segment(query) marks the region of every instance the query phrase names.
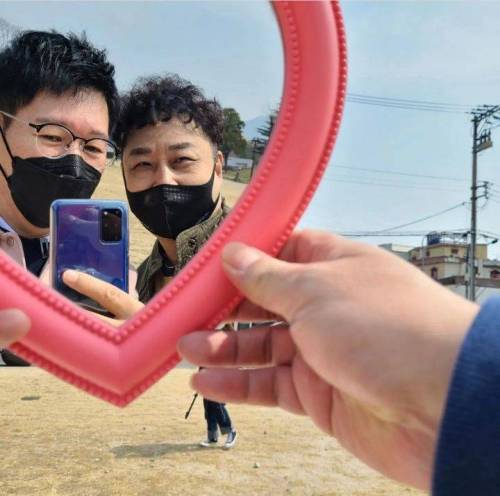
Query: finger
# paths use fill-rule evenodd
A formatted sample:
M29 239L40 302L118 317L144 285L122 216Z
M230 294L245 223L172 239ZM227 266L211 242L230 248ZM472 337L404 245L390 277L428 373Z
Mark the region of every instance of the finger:
M30 328L31 324L30 320L26 314L16 309L0 310L0 346L7 346L23 337L27 333Z
M119 319L127 319L143 308L143 304L133 297L113 285L84 273L73 270L66 270L62 276L64 283L73 289L95 301L105 308Z
M314 230L299 230L292 233L279 255L280 260L297 263L308 263L339 259L347 255L351 256L364 251L366 246L338 235L334 235L326 231Z
M119 327L125 323L125 320L122 320L109 317L103 315L95 314L93 315L95 315L101 320L109 324L114 327Z
M214 401L238 403L266 406L278 406L290 412L303 415L304 411L295 390L290 367L282 366L264 369L248 370L203 369L191 377L191 386L203 396Z
M287 328L271 327L245 330L240 332L206 331L194 332L183 337L179 341L177 347L180 354L190 362L202 366L232 367L253 366L265 366L286 364L290 363L295 354L295 347Z
M86 312L102 321L107 323L114 327L118 327L124 324L124 320L117 319L110 317L94 312L87 310L84 311Z
M226 246L222 256L223 266L232 281L248 298L241 303L231 314L232 319L245 321L286 320L290 321L290 313L285 314L285 308L291 309L300 307L301 302L295 293L297 278L308 269L303 264L310 263L336 260L350 256L356 256L364 253L371 248L344 238L320 231L307 230L294 232L282 250L279 256L281 263L257 250L238 243L231 243ZM306 297L305 293L301 294Z
M318 427L330 435L334 435L332 416L334 411L334 388L314 372L312 368L307 365L299 353L295 358L292 371L293 379L299 400L304 409L305 413L312 419Z
M278 320L283 320L282 317L259 306L248 300L243 300L238 307L233 310L226 320L230 321L253 322L260 322Z
M295 309L303 303L296 293L296 278L300 275L301 266L277 260L258 250L247 246L241 243L229 243L224 249L222 255L222 262L224 270L235 286L250 300L255 304L266 309L273 314L283 315L284 320L290 321Z

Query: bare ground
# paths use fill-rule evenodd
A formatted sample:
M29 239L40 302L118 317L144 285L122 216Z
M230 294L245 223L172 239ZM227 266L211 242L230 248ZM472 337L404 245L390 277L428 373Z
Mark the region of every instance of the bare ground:
M0 367L0 387L2 403L0 418L1 440L0 495L101 496L155 495L190 496L258 495L337 496L397 496L422 494L384 479L346 453L335 441L319 432L308 419L291 415L277 409L230 405L229 410L239 434L238 443L232 451L199 448L197 443L204 436L203 404L198 400L188 420L183 419L192 397L188 384L190 370L177 368L125 409L116 408L90 396L54 378L41 369Z

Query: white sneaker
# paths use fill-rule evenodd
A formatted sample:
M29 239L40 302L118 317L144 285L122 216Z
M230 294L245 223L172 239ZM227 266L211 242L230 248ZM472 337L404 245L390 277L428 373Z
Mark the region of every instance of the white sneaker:
M234 430L227 435L227 437L226 441L223 447L223 449L230 449L236 444L237 436L237 432Z
M205 448L216 446L218 441L217 440L213 441L208 439L206 439L202 441L198 444L202 447L206 447Z

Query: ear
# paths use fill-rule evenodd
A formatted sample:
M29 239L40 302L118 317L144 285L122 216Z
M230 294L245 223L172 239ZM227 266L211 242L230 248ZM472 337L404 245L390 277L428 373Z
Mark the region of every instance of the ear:
M220 150L216 152L215 163L215 173L218 177L222 177L222 173L224 166L224 156L223 154Z

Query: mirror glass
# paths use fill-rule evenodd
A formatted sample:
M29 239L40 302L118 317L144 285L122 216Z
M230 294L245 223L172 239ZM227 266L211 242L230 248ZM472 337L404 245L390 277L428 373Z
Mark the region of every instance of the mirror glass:
M222 145L218 148L223 160L221 194L227 207L233 206L250 180L268 141L282 93L284 65L280 33L271 4L263 1L246 3L238 2L54 2L47 1L22 2L3 2L0 17L0 46L5 47L16 33L23 30L56 30L62 33L85 33L89 41L97 47L106 49L109 60L115 66L116 84L121 94L126 94L138 78L176 74L200 88L207 99L216 99L222 107L225 120ZM137 159L131 156L130 150L148 146L155 152L155 146L170 146L176 130L172 119L155 130L150 126L130 135L122 155L105 168L93 199L127 199L122 176L121 158L126 163L130 159L130 170L136 166L138 180L129 189L135 193L159 185L163 180L144 180L146 166L156 167L157 156ZM150 255L157 236L146 230L136 216L130 211L130 264L136 268ZM211 177L201 175L191 180L165 177L163 183L188 185L204 183ZM181 214L185 218L177 231L197 222L196 212L189 216L185 208ZM179 258L175 271L191 257L191 253ZM154 215L153 224L165 213L161 207ZM169 281L169 275L155 283L156 287ZM193 193L190 201L200 202L200 197ZM174 241L168 249L176 251L178 247ZM178 160L195 160L188 156Z

